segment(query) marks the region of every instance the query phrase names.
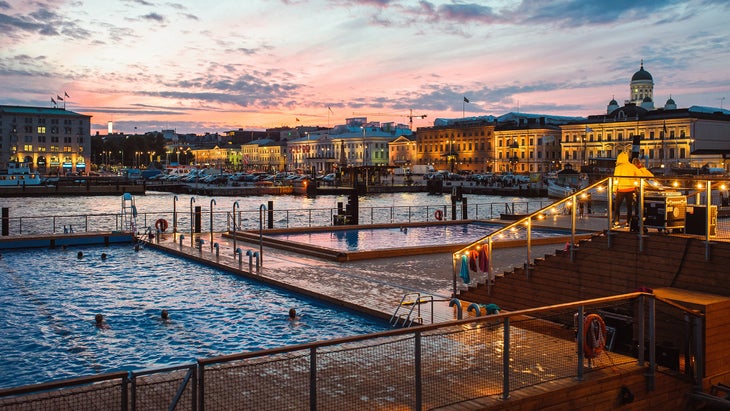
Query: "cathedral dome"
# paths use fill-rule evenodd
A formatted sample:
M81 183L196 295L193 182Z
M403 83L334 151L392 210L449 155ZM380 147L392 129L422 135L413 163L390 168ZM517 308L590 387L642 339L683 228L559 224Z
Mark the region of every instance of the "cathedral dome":
M633 76L632 77L631 81L639 81L644 80L653 81L653 78L650 73L643 68L643 61L642 63L639 71L635 72Z

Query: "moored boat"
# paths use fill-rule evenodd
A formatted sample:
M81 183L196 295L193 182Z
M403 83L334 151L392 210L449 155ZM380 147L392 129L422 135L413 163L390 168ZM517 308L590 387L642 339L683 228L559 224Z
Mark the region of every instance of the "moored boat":
M41 185L41 180L40 175L36 173L32 173L27 163L23 162L16 162L12 161L8 163L8 169L0 171L0 187L35 185Z

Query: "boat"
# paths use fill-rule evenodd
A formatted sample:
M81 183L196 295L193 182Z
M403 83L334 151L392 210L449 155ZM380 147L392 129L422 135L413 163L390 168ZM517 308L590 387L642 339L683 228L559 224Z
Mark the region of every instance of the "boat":
M556 173L546 177L547 193L549 198L564 198L588 186L588 176L584 173L579 173L572 168L570 164L566 164L564 169Z
M556 181L548 181L547 186L547 194L549 198L559 198L561 199L571 195L578 189L570 186L560 184Z
M12 161L8 163L8 169L0 171L0 187L22 186L39 185L41 184L41 179L39 173L32 173L27 162L20 162Z

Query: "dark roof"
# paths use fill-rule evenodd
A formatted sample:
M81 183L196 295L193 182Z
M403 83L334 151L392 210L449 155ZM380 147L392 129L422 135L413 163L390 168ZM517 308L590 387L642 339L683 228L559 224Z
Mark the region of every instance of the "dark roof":
M634 81L646 80L653 81L653 78L649 72L644 70L643 65L643 63L642 63L639 71L635 72L631 79L632 83Z
M0 113L7 114L30 115L41 115L46 116L50 115L67 116L74 116L76 117L81 116L90 118L91 116L81 114L63 109L64 108L47 108L41 107L19 106L0 105Z

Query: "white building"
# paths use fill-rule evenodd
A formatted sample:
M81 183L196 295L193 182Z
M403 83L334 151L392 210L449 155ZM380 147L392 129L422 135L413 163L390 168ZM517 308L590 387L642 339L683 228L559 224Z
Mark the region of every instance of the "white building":
M331 129L308 133L305 137L288 141L288 164L291 169L298 169L310 173L325 174L336 171L337 167L356 166L387 166L389 162L388 158L389 152L388 143L401 136L413 134L407 125L390 123L369 122L363 117L345 119L347 124L335 126Z

